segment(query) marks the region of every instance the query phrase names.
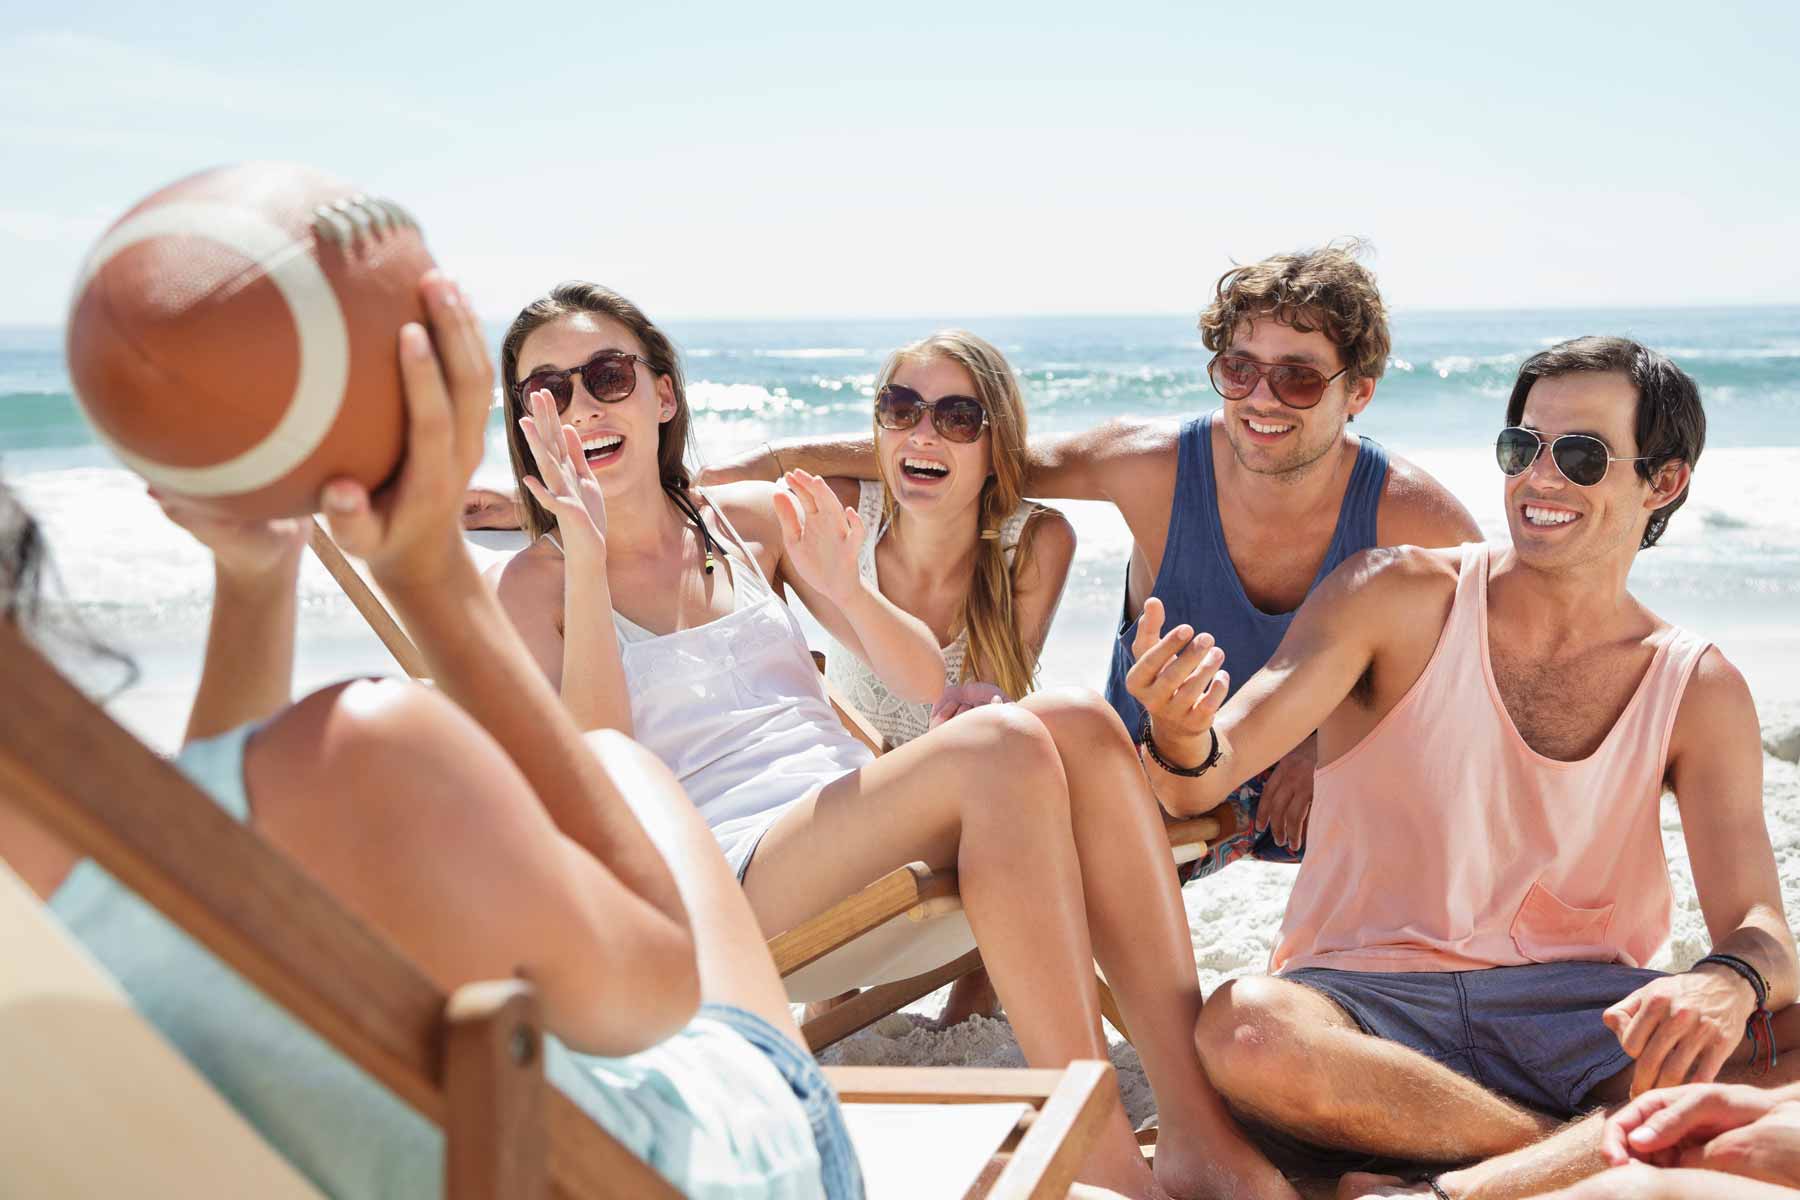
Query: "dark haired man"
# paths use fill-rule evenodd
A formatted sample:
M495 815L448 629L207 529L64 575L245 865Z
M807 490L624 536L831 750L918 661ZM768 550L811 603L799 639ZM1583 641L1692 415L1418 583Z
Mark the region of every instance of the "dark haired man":
M1083 433L1033 441L1025 493L1033 498L1107 500L1123 514L1134 540L1106 694L1135 740L1141 737L1144 713L1125 687L1136 623L1147 596L1157 595L1168 618L1207 630L1229 654L1237 679L1248 679L1274 650L1304 597L1344 559L1374 545L1451 546L1480 536L1471 516L1445 488L1424 472L1348 431L1346 424L1369 405L1386 364L1390 344L1385 307L1354 242L1272 257L1225 274L1199 324L1205 346L1217 355L1208 371L1224 401L1222 410L1177 423L1124 417ZM1315 741L1303 730L1272 770L1252 779L1231 800L1237 831L1188 870L1201 875L1247 853L1290 861L1298 857L1311 796ZM868 437L782 443L779 463L825 474L875 478L874 448ZM701 483L778 477L774 449L701 472Z
M1419 1195L1531 1195L1599 1169L1597 1118L1532 1145L1564 1119L1646 1089L1725 1076L1772 1084L1800 1078L1800 1019L1793 1008L1800 976L1762 810L1759 726L1747 685L1716 648L1655 616L1626 591L1630 566L1683 501L1704 440L1704 415L1694 381L1663 356L1622 338L1582 338L1544 351L1523 364L1497 445L1513 547L1375 550L1344 565L1309 598L1267 666L1220 712L1217 653L1157 627L1150 604L1127 683L1151 713L1152 785L1172 812L1207 812L1235 780L1277 758L1295 738L1317 728L1320 748L1312 849L1297 878L1268 976L1235 980L1208 999L1195 1037L1210 1078L1236 1109L1270 1128L1269 1143L1315 1165L1382 1158L1446 1165L1493 1159L1419 1185ZM1658 818L1662 790L1673 788L1713 951L1690 972L1668 975L1642 968L1668 938L1672 901ZM1159 760L1207 764L1201 773L1164 771Z

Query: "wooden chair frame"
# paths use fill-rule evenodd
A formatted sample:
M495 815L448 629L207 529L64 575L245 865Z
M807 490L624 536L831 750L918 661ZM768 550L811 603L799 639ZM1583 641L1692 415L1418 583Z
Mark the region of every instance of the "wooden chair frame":
M89 701L8 623L0 622L0 653L9 685L0 691L0 791L33 819L109 872L446 1133L445 1194L450 1200L589 1200L606 1197L678 1200L677 1191L545 1080L537 1000L529 985L515 979L471 984L446 997L410 963L354 919L305 874ZM1113 1075L1108 1064L1083 1060L1062 1071L861 1068L828 1073L846 1103L1023 1103L1032 1106L990 1169L991 1185L979 1194L998 1200L1041 1200L1064 1195L1100 1128Z

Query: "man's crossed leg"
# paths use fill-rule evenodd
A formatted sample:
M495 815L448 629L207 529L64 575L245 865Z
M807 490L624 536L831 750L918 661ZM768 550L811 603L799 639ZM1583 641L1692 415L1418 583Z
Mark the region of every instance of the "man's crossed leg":
M1391 973L1302 970L1283 977L1248 977L1229 982L1208 1000L1197 1028L1197 1046L1214 1085L1259 1134L1271 1156L1289 1173L1314 1176L1373 1172L1346 1180L1348 1194L1432 1194L1429 1185L1383 1187L1380 1175L1442 1171L1437 1184L1452 1198L1531 1196L1604 1169L1598 1141L1606 1107L1627 1100L1636 1064L1603 1019L1605 1011L1661 974L1609 964L1558 963L1465 972ZM1775 1016L1774 1033L1780 1062L1766 1073L1752 1070L1748 1040L1736 1051L1718 1078L1773 1087L1800 1078L1800 1013L1791 1008Z

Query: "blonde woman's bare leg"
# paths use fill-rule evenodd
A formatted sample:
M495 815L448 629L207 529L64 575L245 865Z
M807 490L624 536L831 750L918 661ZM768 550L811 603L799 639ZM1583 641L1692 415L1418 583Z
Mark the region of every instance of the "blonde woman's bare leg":
M1093 953L1062 761L1043 722L1017 705L997 705L967 713L822 789L817 796L791 809L766 833L751 862L744 886L766 934L789 928L909 860L957 870L964 908L1026 1058L1035 1065L1056 1066L1077 1058L1107 1057L1092 969ZM1138 1150L1121 1106L1114 1103L1106 1129L1081 1178L1134 1197L1160 1194Z

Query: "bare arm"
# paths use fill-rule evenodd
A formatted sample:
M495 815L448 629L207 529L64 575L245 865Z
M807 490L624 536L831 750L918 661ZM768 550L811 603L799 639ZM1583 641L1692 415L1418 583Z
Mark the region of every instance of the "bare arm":
M1752 964L1768 983L1768 1007L1775 1011L1793 1002L1800 979L1793 940L1783 912L1777 868L1763 816L1760 735L1754 705L1743 679L1717 649L1708 649L1688 683L1671 737L1668 779L1676 795L1698 896L1716 952L1735 956ZM1755 1008L1754 988L1729 967L1709 964L1652 981L1607 1010L1603 1018L1636 1063L1630 1088L1633 1095L1686 1082L1709 1083L1746 1038L1746 1024Z
M1208 756L1215 713L1221 755L1216 765L1197 778L1172 775L1147 758L1154 790L1165 809L1178 817L1209 812L1246 779L1271 765L1322 725L1369 668L1385 630L1406 623L1411 607L1439 603L1444 569L1417 550L1373 550L1346 560L1305 600L1271 660L1219 711L1225 686L1219 677L1225 658L1209 638L1182 625L1161 636L1162 605L1155 598L1147 602L1134 649L1138 660L1127 677L1128 688L1152 715L1152 738L1164 758L1180 766L1196 766Z
M296 582L305 545L306 523L297 520L245 521L224 517L179 497L155 496L167 516L199 540L213 555L215 585L204 662L184 739L185 743L213 736L248 723L267 719L286 707L291 697L297 611Z
M1168 423L1124 418L1081 433L1032 438L1027 451L1026 496L1041 498L1113 500L1131 486L1144 455L1166 455L1178 440L1179 428ZM825 477L877 479L873 439L867 435L768 442L699 472L699 483L710 485L750 480L777 481L783 471L799 470Z
M790 439L777 443L762 443L728 459L702 468L696 475L696 485L707 487L750 481L779 482L786 471L800 470L825 478L835 477L857 480L873 480L879 478L872 436L840 436L825 438Z
M1757 967L1769 984L1768 1007L1774 1011L1793 1003L1800 993L1800 964L1782 904L1778 872L1763 813L1762 749L1754 702L1740 673L1714 648L1706 652L1686 689L1671 742L1670 782L1676 795L1698 896L1715 951L1743 957Z
M613 614L605 537L606 517L602 491L581 450L578 434L563 424L548 393L539 390L528 397L531 415L520 423L539 474L525 478L525 486L556 521L561 547L538 546L514 558L524 566L519 584L508 591L522 629L530 629L526 645L556 687L580 730L611 729L632 733L629 693ZM561 585L553 594L548 582L553 578Z
M1032 438L1028 450L1024 494L1035 498L1104 500L1116 503L1138 485L1147 461L1164 462L1179 440L1179 426L1164 422L1121 417L1080 433Z

